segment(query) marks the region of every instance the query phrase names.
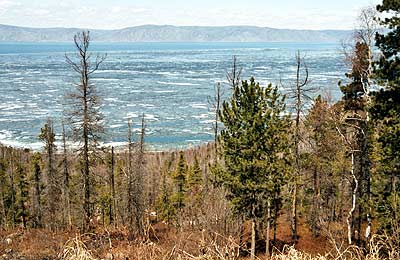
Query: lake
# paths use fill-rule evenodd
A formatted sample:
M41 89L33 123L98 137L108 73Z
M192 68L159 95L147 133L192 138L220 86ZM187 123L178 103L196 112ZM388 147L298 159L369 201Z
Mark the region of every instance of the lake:
M337 84L340 79L344 79L347 69L344 64L339 43L140 43L94 43L90 46L93 52L107 53L107 58L100 68L93 76L93 81L102 100L101 110L105 119L106 132L103 143L118 145L126 141L127 131L127 119L132 118L135 132L140 130L140 117L143 112L146 120L146 142L151 150L162 150L189 147L213 140L212 125L213 114L208 103L208 97L213 95L215 83L221 82L225 88L224 95L229 96L230 89L226 84L226 72L232 64L232 56L237 55L239 66L243 68L241 79L248 79L252 76L263 85L271 83L280 85L280 89L285 93L293 85L296 75L296 67L295 54L299 49L309 69L310 86L318 88L320 93L331 96L333 100L338 100L341 94ZM65 94L73 90L73 83L80 80L65 61L65 54L73 57L73 43L0 43L0 143L21 147L40 149L42 145L37 138L41 128L49 116L54 120L56 131L60 135L63 106Z

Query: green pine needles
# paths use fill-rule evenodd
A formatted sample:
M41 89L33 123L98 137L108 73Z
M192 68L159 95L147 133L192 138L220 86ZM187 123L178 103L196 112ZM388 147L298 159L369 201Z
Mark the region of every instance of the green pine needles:
M272 87L271 83L266 87L261 87L252 77L249 81L243 81L242 84L234 87L232 96L229 101L224 102L220 116L224 126L220 136L226 170L221 172L219 178L229 191L229 199L232 203L236 212L255 223L273 210L274 200L280 192L290 171L290 145L289 134L291 122L290 117L285 110L285 96L280 94L277 87ZM266 222L270 223L272 219L269 213Z

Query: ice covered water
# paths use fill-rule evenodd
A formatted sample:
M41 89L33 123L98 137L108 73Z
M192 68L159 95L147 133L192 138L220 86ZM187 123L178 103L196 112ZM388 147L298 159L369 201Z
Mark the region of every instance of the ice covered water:
M144 112L146 123L146 141L152 149L166 149L192 146L212 140L212 121L213 117L208 104L208 97L213 95L214 85L218 82L226 83L226 72L230 68L233 54L237 56L239 66L243 68L242 79L247 79L253 75L263 86L269 83L282 84L281 91L286 91L293 84L296 74L295 54L299 49L309 69L311 85L320 88L320 92L330 94L335 101L341 97L336 83L344 77L346 70L340 52L340 45L323 43L181 43L119 43L107 44L94 42L91 47L93 52L107 53L107 58L95 75L92 82L97 86L98 93L102 98L101 110L105 118L106 132L103 142L121 144L126 140L127 130L127 118L131 118L137 132L140 128L140 117ZM40 147L37 136L48 117L54 119L56 131L59 135L65 94L73 90L73 83L80 80L65 61L65 54L72 55L73 47L72 43L0 43L0 142L7 145L23 146L36 148ZM229 87L225 86L225 96L229 95Z

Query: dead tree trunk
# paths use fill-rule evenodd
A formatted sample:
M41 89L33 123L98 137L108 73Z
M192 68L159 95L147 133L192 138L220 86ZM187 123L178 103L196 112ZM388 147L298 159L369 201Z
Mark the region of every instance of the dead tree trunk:
M297 66L296 75L296 85L293 92L295 101L295 111L296 115L295 122L294 145L294 151L295 161L293 179L292 203L291 208L291 225L292 239L296 242L298 238L297 229L298 220L297 214L298 196L298 192L299 178L301 174L300 153L300 143L301 139L300 126L300 117L303 110L303 98L307 96L306 91L304 88L308 83L308 69L305 65L305 77L303 81L300 80L301 75L302 59L300 56L300 52L298 52L296 56L296 62Z
M91 76L99 67L106 57L106 55L102 56L97 56L95 62L91 62L91 53L89 53L90 38L88 30L74 36L74 41L77 52L76 54L78 61L74 61L66 55L66 61L79 76L81 81L76 85L76 92L70 93L69 98L72 102L71 106L73 110L68 112L69 122L72 127L75 141L79 142L81 145L79 149L80 153L81 173L83 180L84 200L83 198L84 219L83 223L84 229L88 229L92 215L91 191L90 170L90 166L99 140L101 135L104 131L102 124L102 116L99 110L99 96L97 95L95 86L91 82Z

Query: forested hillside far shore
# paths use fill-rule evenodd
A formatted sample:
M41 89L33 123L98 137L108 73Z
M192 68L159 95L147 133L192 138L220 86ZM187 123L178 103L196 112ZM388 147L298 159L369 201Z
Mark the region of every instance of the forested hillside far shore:
M114 30L102 30L90 29L94 40L100 42L337 42L337 39L342 39L351 37L351 31L341 30L301 30L277 29L265 27L247 26L183 26L161 25L144 25ZM71 38L78 31L82 31L82 29L72 28L33 28L4 25L0 25L0 42L70 42Z

